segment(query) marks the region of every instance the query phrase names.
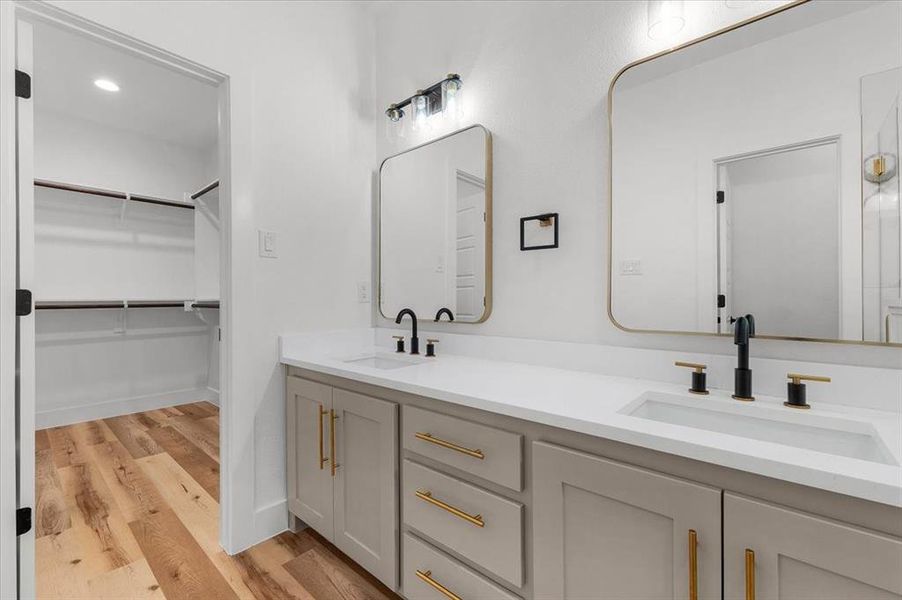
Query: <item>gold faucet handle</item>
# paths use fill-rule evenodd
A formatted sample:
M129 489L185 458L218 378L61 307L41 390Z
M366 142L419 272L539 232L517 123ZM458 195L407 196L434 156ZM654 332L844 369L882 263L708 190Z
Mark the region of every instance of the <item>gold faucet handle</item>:
M681 361L676 361L674 364L679 367L692 368L697 373L703 373L707 369L707 365L698 363L693 363Z
M431 343L434 344L439 342L439 340L437 339L426 339L427 343Z
M402 335L393 335L392 338L398 340L404 340L404 336Z
M786 378L790 379L793 384L799 384L803 381L830 383L832 378L823 376L808 375L793 373L788 373Z

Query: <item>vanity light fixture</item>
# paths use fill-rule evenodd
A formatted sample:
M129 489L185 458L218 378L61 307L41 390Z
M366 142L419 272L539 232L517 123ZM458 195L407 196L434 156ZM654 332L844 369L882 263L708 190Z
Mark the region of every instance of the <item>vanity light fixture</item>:
M411 98L411 105L413 109L413 116L412 127L414 131L419 131L425 129L428 124L428 119L430 115L430 97L426 94L424 90L418 90L416 95Z
M648 37L655 40L665 40L670 38L680 31L685 25L683 14L683 0L649 0L647 5L648 9Z
M102 90L109 92L116 92L120 91L119 85L112 81L108 79L101 78L94 81L94 85Z
M413 130L428 129L430 117L440 112L450 118L457 120L461 118L463 106L462 80L457 73L449 73L446 78L424 89L418 90L415 94L404 100L397 103L393 103L386 109L385 114L391 122L390 127L403 128L403 117L411 115L411 126ZM408 111L403 110L409 106Z

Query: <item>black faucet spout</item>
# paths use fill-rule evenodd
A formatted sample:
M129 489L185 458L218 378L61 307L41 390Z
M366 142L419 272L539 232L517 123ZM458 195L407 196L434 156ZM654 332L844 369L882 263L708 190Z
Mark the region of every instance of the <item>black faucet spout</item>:
M734 372L734 391L733 398L746 401L754 400L752 384L752 372L749 366L749 342L755 335L755 321L753 315L749 314L736 319L734 326L734 342L737 347L737 366Z
M434 322L439 322L442 316L443 315L447 315L449 321L454 322L454 316L450 309L446 307L441 307L437 312L434 319Z
M403 308L397 315L395 320L396 324L400 324L404 316L409 316L412 323L411 346L410 354L419 354L419 342L417 334L417 317L413 310L409 308Z

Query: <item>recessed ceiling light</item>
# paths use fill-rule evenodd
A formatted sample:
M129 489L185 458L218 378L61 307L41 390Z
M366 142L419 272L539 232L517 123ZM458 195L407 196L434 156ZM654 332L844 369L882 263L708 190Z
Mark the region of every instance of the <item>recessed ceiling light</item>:
M110 80L106 79L98 79L94 81L94 85L99 88L105 91L112 92L117 92L121 89L116 83Z

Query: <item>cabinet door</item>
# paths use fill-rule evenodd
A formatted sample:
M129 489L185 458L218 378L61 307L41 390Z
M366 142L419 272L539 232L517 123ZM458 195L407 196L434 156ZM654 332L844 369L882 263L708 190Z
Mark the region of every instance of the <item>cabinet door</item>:
M533 446L533 510L535 598L551 600L604 599L665 600L690 598L690 581L696 586L698 598L721 598L721 491L715 489L550 444L535 442Z
M288 502L290 512L329 540L333 539L333 490L330 466L328 417L332 404L332 387L290 376L287 379L287 433Z
M398 429L396 404L335 388L333 392L337 470L334 481L334 543L342 551L392 589L397 589L398 569Z
M754 598L761 600L899 600L902 596L902 540L784 508L730 494L724 494L724 562L725 598L739 600ZM753 562L747 558L748 551L753 552ZM753 585L755 591L747 590L747 585Z

